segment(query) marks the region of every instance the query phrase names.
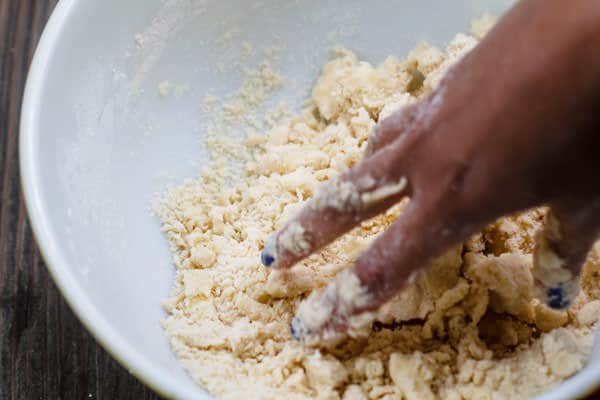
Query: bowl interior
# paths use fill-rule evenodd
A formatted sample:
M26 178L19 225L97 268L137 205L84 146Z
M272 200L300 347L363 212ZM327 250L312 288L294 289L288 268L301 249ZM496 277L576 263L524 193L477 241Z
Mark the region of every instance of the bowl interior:
M169 292L174 272L168 247L150 210L151 199L169 185L194 176L207 159L201 143L207 116L200 106L206 93L223 96L238 88L242 78L242 66L255 66L265 58L265 49L278 54L271 62L292 83L272 98L299 106L333 47L344 44L362 58L377 64L390 54L402 56L423 38L440 46L448 42L457 32L467 30L470 19L484 12L500 13L512 2L508 0L470 0L443 2L433 0L293 1L262 0L257 2L194 0L65 0L61 1L39 47L29 81L24 106L21 151L24 186L34 228L53 275L73 308L96 337L136 375L170 398L204 398L203 391L188 378L171 353L159 322L165 316L160 304ZM546 397L548 400L579 392L598 376L582 373ZM159 95L158 85L168 80L174 92L165 97ZM251 43L255 51L245 52L245 42Z

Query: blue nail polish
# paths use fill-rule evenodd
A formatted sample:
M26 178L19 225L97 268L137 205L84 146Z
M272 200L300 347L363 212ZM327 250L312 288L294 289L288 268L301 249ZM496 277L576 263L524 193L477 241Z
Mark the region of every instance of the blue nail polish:
M550 308L557 309L563 309L569 306L570 302L566 295L565 291L561 286L548 288L546 293L547 299L547 304Z
M303 325L302 321L299 317L295 316L292 321L290 325L290 331L291 335L294 339L298 341L302 341L305 337L307 333L306 330Z
M269 267L272 265L275 260L275 258L265 250L263 250L263 251L261 254L261 261L264 266Z
M290 325L290 331L291 335L295 340L299 340L297 334L296 330L294 326L295 317L294 319Z
M266 267L271 267L275 261L275 237L271 236L267 241L261 254L261 260L262 264Z

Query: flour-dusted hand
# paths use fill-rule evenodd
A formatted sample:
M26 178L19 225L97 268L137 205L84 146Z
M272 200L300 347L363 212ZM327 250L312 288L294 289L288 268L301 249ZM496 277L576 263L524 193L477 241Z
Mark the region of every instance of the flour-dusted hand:
M576 293L579 270L600 229L600 117L596 114L600 103L600 3L583 0L526 0L518 3L473 51L452 68L436 89L420 103L412 105L379 122L372 136L364 159L350 170L324 186L293 220L271 238L262 254L263 264L279 269L288 268L365 220L385 211L406 195L412 200L403 214L371 246L347 272L340 274L322 291L311 295L300 307L292 325L293 336L306 342L334 341L357 324L368 323L371 313L410 283L417 272L454 245L461 242L496 218L520 210L545 204L550 206L545 229L539 234L534 271L541 295L552 308L565 308Z

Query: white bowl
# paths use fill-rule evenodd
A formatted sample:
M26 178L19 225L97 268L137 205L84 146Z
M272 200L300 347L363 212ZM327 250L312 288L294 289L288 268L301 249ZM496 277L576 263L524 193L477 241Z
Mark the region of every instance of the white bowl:
M48 267L70 306L101 344L137 377L165 396L178 399L209 398L183 371L170 351L159 322L164 316L160 301L167 296L174 276L167 244L148 208L153 195L170 184L195 175L206 156L200 145L204 118L199 106L205 93L224 95L240 84L240 49L244 40L257 47L278 46L284 48L276 67L297 83L279 95L299 106L333 46L343 44L371 62L378 62L390 54L403 55L423 38L439 45L449 41L456 32L467 29L469 20L485 11L499 13L512 2L508 0L436 1L432 0L322 1L294 1L262 0L258 2L203 0L60 0L39 44L28 81L23 108L20 153L23 184L32 225ZM541 398L545 399L565 399L588 393L600 380L600 353L596 351L588 368ZM161 99L156 86L165 80L182 89L182 93ZM262 58L258 53L243 60L246 65L256 64Z

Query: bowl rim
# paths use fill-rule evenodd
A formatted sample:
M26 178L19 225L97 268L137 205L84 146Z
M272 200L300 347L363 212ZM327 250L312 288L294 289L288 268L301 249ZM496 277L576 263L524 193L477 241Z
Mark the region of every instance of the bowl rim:
M66 302L86 329L107 352L132 375L144 384L166 398L186 399L198 398L199 393L177 384L142 354L131 346L103 316L89 300L82 289L73 278L66 267L69 263L62 253L58 242L51 234L51 225L43 204L43 198L35 171L39 170L38 159L36 155L36 133L39 129L37 118L42 106L40 93L47 78L48 65L66 24L71 18L80 0L61 0L56 5L44 29L36 48L29 70L25 86L21 109L19 139L19 161L21 185L31 228L42 257L52 278Z
M131 374L142 383L166 398L185 399L198 398L199 392L179 385L166 375L140 352L133 348L103 316L90 301L65 266L69 263L62 253L58 241L51 235L51 225L43 204L41 192L35 172L38 168L36 153L36 133L39 128L36 118L40 111L40 92L47 77L47 68L65 26L81 0L61 0L56 5L44 29L32 59L25 86L21 110L19 138L19 161L21 185L31 228L41 255L52 278L66 302L86 329L109 354ZM600 387L600 368L589 368L570 378L569 384L550 390L554 396L574 395L571 391L576 391L575 398L582 398ZM545 398L547 392L540 395Z

